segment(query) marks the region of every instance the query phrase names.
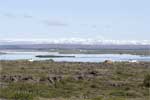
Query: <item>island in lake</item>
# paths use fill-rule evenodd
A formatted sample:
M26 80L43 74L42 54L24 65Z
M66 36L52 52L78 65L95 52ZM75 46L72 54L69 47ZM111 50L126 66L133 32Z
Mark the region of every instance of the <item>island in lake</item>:
M44 58L63 58L61 57L65 58L63 57L69 57L74 58L76 56L68 56L56 55L38 55L35 57Z

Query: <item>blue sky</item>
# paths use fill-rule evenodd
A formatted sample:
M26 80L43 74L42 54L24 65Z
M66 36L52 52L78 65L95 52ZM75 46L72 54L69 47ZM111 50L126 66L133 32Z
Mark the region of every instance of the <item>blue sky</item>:
M0 0L0 39L32 39L32 38L36 39L66 38L91 38L121 40L150 40L150 27L149 29L150 23L150 0Z

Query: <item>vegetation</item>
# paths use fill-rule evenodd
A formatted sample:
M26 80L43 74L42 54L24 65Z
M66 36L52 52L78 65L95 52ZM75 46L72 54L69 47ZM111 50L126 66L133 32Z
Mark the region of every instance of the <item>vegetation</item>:
M21 60L23 61L0 61L1 67L0 86L1 84L0 91L0 98L8 100L148 100L149 94L149 82L150 78L149 74L150 70L150 63L146 62L136 63L121 62L111 63L73 63L61 62L39 61L35 61L31 62Z
M143 84L144 86L150 88L150 74L147 74L144 79Z
M70 50L66 49L52 49L48 51L53 52L59 52L61 54L125 54L140 55L144 55L145 56L150 55L150 50L148 49L91 49L87 50L83 49L68 49Z

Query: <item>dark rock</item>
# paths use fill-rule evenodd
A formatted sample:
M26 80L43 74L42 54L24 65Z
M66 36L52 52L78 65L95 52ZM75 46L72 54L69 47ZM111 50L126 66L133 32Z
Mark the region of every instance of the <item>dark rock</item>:
M88 73L92 75L94 76L98 76L98 72L96 71L92 71Z

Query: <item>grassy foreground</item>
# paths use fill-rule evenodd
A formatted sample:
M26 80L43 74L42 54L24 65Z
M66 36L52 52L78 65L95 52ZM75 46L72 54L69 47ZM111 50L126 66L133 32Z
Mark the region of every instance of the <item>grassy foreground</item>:
M36 61L32 62L26 61L0 61L0 98L6 100L149 100L150 94L149 90L150 84L150 63L146 62L136 63L121 62L111 63L71 63L63 62L41 61Z

